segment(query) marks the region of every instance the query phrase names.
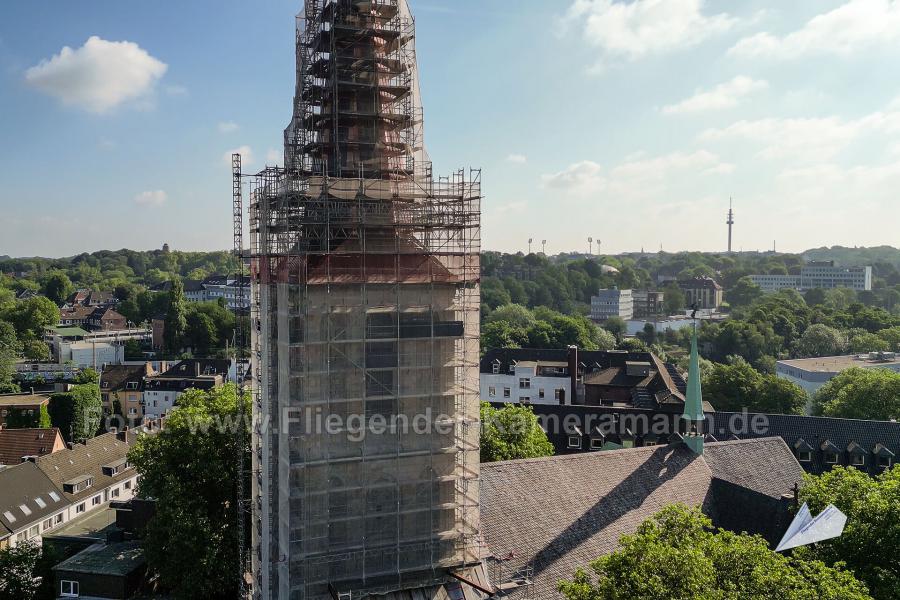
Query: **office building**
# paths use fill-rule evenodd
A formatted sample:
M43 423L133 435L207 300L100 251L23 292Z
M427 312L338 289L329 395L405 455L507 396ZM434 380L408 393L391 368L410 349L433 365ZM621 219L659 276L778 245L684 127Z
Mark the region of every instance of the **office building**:
M618 317L624 320L631 320L634 316L634 301L631 290L621 290L613 288L614 289L603 289L599 290L598 295L591 297L591 307L590 318L595 321L602 322L614 317Z

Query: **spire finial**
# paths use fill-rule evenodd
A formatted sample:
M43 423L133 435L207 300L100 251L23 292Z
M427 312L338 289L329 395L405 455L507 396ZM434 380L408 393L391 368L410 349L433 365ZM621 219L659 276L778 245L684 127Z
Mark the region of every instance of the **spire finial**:
M684 437L685 443L697 454L702 454L705 434L703 428L705 417L703 409L699 356L697 338L697 322L695 317L692 330L691 348L687 389L684 411L682 418L685 422L686 430Z

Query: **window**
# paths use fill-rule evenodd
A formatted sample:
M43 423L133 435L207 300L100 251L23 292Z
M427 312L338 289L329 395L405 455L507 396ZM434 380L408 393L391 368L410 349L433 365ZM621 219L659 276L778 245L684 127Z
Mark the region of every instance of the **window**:
M519 388L522 389L530 389L530 383L531 383L529 378L519 378Z
M101 504L101 496L97 496L93 497L91 501L92 506L96 506L100 504Z
M28 539L31 539L38 536L40 533L40 527L37 525L31 527L28 531Z
M48 519L43 522L43 523L42 527L45 531L53 527L53 519Z
M643 446L646 447L653 447L657 445L658 444L654 441L644 441Z
M490 386L489 389L489 397L495 397L496 395L496 387L494 386Z
M61 596L66 597L79 597L79 582L66 580L61 580Z
M130 490L132 487L132 482L130 481L126 481L123 486L125 490Z
M499 374L500 372L500 364L501 363L497 362L492 364L492 370L493 374Z
M582 448L582 439L578 436L568 436L568 448Z
M9 511L4 511L3 515L9 523L13 523L16 521L16 517Z
M511 389L508 387L504 387L504 391L503 396L505 398L510 398L511 396Z
M805 463L811 462L812 458L811 457L811 452L807 451L799 451L798 454L798 461L801 462L807 462Z
M76 506L76 514L79 514L84 512L85 511L86 503L82 503Z
M557 402L558 401L560 400L564 391L563 389L555 389L554 392L554 398Z
M27 516L31 515L32 511L24 504L23 505L19 505L19 509Z
M541 399L545 398L545 391L542 387L540 390L539 388L539 398Z
M35 497L34 501L40 509L46 508L46 504L43 500L43 499L39 497Z
M598 450L602 449L603 445L603 439L599 438L592 438L590 442L590 446L592 450Z
M824 460L826 464L837 464L838 460L838 454L831 452L826 452L824 455Z
M61 513L55 516L55 524L61 524L63 521L63 514Z
M892 461L891 457L883 456L878 456L878 466L884 468L890 468Z
M526 397L520 397L520 403L525 404L530 404L531 400L530 397L524 396Z
M112 489L111 494L110 494L112 498L118 498L120 494L120 489L117 487Z
M60 501L60 497L55 491L51 491L50 493L49 491L49 496L55 501L53 502L58 502Z
M865 465L865 456L861 454L852 454L851 457L851 464L854 466L861 466Z
M134 407L129 407L128 414L132 416L136 415L138 412L136 408Z

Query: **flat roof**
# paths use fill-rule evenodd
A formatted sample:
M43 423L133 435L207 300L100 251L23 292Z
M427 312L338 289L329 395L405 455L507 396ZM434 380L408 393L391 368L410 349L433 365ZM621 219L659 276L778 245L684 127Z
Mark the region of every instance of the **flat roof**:
M69 521L63 526L48 533L43 537L56 538L72 537L79 538L96 538L105 540L107 530L115 529L116 511L107 504Z
M54 567L53 571L64 571L105 575L115 575L122 576L130 574L147 562L139 540L106 545L102 544L96 544L73 556Z
M872 368L890 366L900 366L900 356L891 359L881 360L867 358L863 359L858 357L861 355L847 355L845 356L837 356L786 360L778 361L778 364L789 366L795 368L813 372L839 372L853 367Z
M81 328L77 327L52 327L48 329L52 332L61 336L67 337L84 336L88 335L87 331Z
M15 394L13 395L8 395L0 396L0 406L12 406L29 405L38 406L43 403L49 401L49 396L41 394Z

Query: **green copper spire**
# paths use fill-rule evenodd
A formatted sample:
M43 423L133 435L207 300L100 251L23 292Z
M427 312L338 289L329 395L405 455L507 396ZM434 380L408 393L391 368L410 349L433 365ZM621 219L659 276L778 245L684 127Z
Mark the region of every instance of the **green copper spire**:
M684 437L685 442L695 453L702 454L704 441L703 422L705 418L702 399L701 378L697 340L697 332L695 323L692 335L688 382L684 412L682 417L686 424L686 433Z

